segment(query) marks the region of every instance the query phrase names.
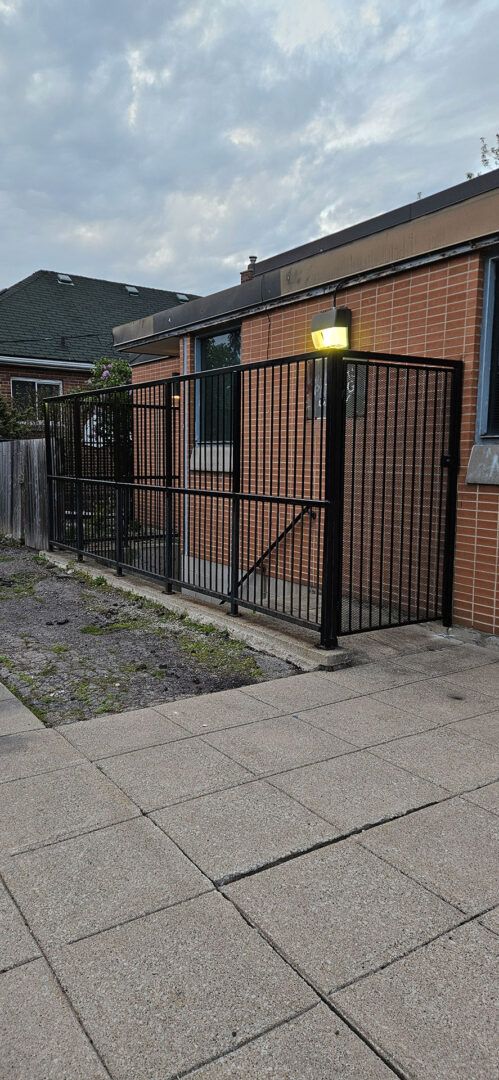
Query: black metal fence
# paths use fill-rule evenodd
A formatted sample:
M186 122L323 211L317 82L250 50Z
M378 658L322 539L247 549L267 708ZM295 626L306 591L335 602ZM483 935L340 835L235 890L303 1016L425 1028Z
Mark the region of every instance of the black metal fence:
M166 380L54 398L45 404L51 544L116 566L117 572L135 571L163 582L167 590L185 589L229 603L233 614L242 606L319 630L323 647L332 647L340 634L442 617L450 625L459 429L461 364L433 360L354 353L342 356L310 354L174 377Z

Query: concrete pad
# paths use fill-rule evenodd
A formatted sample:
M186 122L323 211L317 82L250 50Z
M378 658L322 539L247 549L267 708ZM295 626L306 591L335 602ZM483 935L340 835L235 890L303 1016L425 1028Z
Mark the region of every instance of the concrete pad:
M95 760L189 736L189 732L168 719L154 708L144 708L70 724L60 729L61 734L91 760Z
M72 747L53 730L43 729L16 733L3 737L0 741L0 783L55 770L85 761L82 755Z
M330 821L343 833L397 816L417 807L446 797L448 793L443 789L411 775L405 771L374 757L367 751L359 751L354 753L280 774L272 778L272 784L295 798L301 803Z
M210 888L210 883L189 861L163 832L145 818L141 817L15 857L5 868L5 877L25 916L37 937L44 947L73 940L202 893Z
M86 764L11 782L0 786L0 845L12 853L50 843L138 815L139 811L122 793L92 766Z
M458 734L463 734L487 742L492 743L499 746L499 711L491 713L485 714L478 717L471 718L461 721L451 726L454 731Z
M426 1080L491 1080L497 1071L493 1063L497 1061L496 1022L497 1018L492 990L496 977L499 943L497 937L477 924L468 924L431 943L385 969L334 995L333 1002L345 1016L355 1023L369 1040L382 1049L406 1076Z
M0 981L0 1014L2 1018L2 1059L3 1075L11 1080L108 1080L109 1075L103 1067L78 1021L43 959L7 972Z
M398 708L408 710L432 721L433 725L450 723L494 710L494 703L490 697L463 687L450 677L439 677L380 692L375 695L380 701Z
M15 698L11 691L0 681L0 701L7 700Z
M299 712L299 717L309 723L361 748L377 744L398 737L426 729L432 726L431 721L383 703L372 697L360 696L346 701Z
M457 793L491 781L499 776L499 747L496 752L493 747L465 735L461 735L446 727L445 728L417 734L373 748L372 753L408 770L412 773Z
M464 799L495 813L499 813L499 781L492 784L486 785L471 792L467 792L463 796Z
M499 906L498 906L479 919L478 921L483 925L495 933L499 935Z
M193 698L179 699L156 707L158 711L193 734L244 724L276 715L284 710L274 708L260 701L248 697L241 690L229 690Z
M207 742L253 772L260 775L274 773L312 762L329 758L352 751L353 746L292 716L286 716L258 722L240 727L210 734L205 737Z
M480 682L482 666L493 665L497 657L496 653L478 646L470 644L454 649L427 650L409 655L404 658L406 665L418 671L424 672L428 675L445 675L449 673L456 673L456 676L467 669L480 669L480 675L478 681L464 684L472 686L479 691L486 688Z
M167 1080L230 1049L314 1003L316 996L219 894L214 892L57 950L51 955L57 972L78 1013L115 1080Z
M354 692L334 682L331 674L327 672L317 672L297 675L270 681L252 686L245 687L243 693L253 699L268 703L282 713L288 713L295 712L301 709L345 699L354 696Z
M212 880L218 881L232 875L255 869L276 859L307 848L318 842L335 837L337 830L264 781L256 781L223 792L212 794L153 813L153 819Z
M388 660L372 663L357 665L326 674L328 679L335 685L350 690L351 694L369 694L410 683L416 682L424 678L424 675L406 664L405 658L398 658L394 660Z
M472 690L485 694L489 694L494 697L496 702L499 698L499 662L491 662L491 659L496 660L496 649L493 655L488 662L487 666L479 667L474 666L472 670L461 670L454 675L455 682ZM483 653L484 649L479 651Z
M227 886L225 892L254 924L276 945L283 955L323 993L328 993L392 960L455 924L461 917L457 911L363 849L352 839L308 854Z
M226 757L200 739L190 739L154 747L146 748L117 757L105 759L101 764L102 770L144 810L149 811L214 791L230 787L254 777L251 773Z
M0 698L0 736L10 735L25 730L40 729L44 730L44 726L40 720L4 687L0 686L4 694Z
M0 881L0 971L4 971L10 967L21 964L40 955L39 950L16 907L3 884Z
M499 884L497 880L497 867L499 832L499 821L490 813L461 799L456 798L422 810L407 817L386 824L363 834L360 842L365 847L381 856L407 874L468 914L480 911L499 900Z
M323 1003L315 1008L260 1037L243 1047L191 1074L190 1080L282 1080L384 1080L393 1080L393 1072Z
M417 624L400 627L385 628L374 632L377 639L395 647L400 654L417 651L426 648L442 648L462 645L460 641L445 629L441 623L435 622L431 624Z

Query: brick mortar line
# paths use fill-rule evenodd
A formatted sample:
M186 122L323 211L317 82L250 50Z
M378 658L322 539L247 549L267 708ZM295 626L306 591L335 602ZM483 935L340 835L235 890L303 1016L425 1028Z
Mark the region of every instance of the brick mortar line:
M41 954L37 959L43 959L48 967L53 978L85 1038L93 1050L96 1056L110 1080L115 1080L115 1078L107 1066L103 1057L94 1043L70 997L56 973L45 951L36 935L32 930L19 905L15 897L4 878L3 874L0 873L0 878L10 898L31 936L35 942Z

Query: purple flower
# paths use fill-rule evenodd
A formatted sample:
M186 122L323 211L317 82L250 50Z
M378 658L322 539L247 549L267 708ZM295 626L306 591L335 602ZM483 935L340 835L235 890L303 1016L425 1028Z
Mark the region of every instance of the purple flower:
M101 379L105 380L106 379L109 377L110 373L107 369L105 369L102 374Z

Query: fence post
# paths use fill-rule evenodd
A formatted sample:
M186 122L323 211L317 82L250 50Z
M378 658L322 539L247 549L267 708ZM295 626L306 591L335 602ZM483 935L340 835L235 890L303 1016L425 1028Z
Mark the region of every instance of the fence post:
M73 415L74 437L75 467L76 501L76 535L77 557L79 562L83 561L84 540L83 521L82 476L82 457L81 434L81 417L80 402L78 398L75 398L74 403Z
M326 358L326 397L325 468L324 493L326 502L324 526L321 625L320 649L336 648L338 635L341 630L343 514L345 441L346 375L346 359L340 355L329 354Z
M165 584L164 591L171 594L173 590L171 581L172 573L172 471L172 384L170 381L164 383L165 395L165 420L163 437L165 441L164 461L165 465L164 483L165 487L165 520L164 543L164 574Z
M447 460L443 462L443 466L447 465L448 471L447 484L445 530L442 587L442 620L444 627L452 626L453 604L454 555L455 548L457 503L457 486L460 463L460 441L463 367L462 362L457 362L452 372L450 411L449 440L449 452Z
M237 369L232 371L231 398L232 411L231 424L232 452L232 513L231 546L231 583L230 587L231 603L230 613L234 616L238 616L239 566L239 536L240 514L241 428L241 370Z
M52 449L50 432L49 411L49 405L47 401L44 402L44 422L46 453L46 468L47 482L48 504L48 551L53 550L54 528L53 497L54 492L53 477Z

